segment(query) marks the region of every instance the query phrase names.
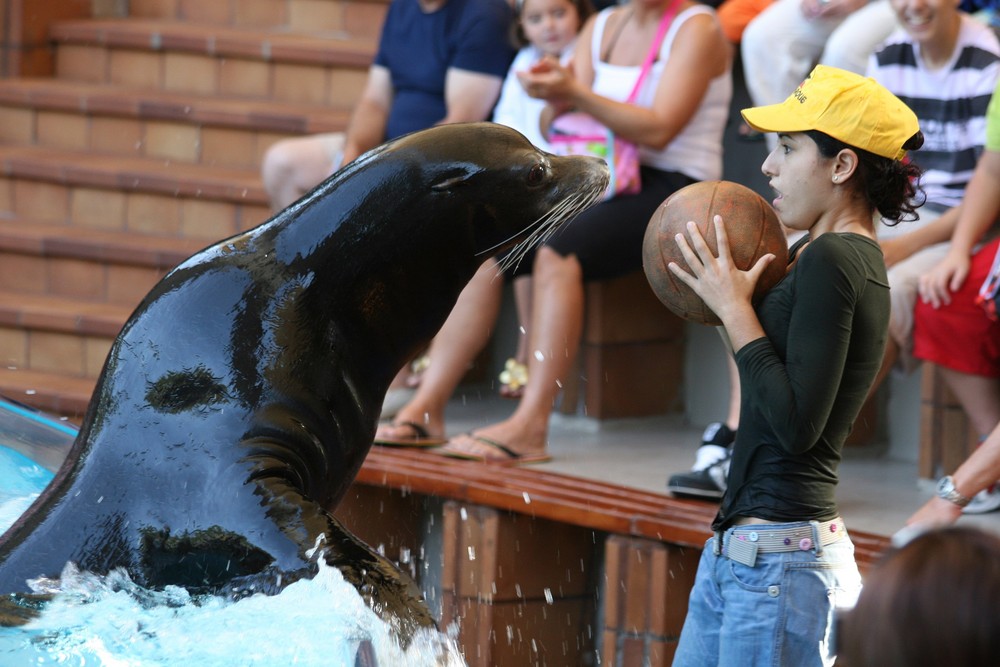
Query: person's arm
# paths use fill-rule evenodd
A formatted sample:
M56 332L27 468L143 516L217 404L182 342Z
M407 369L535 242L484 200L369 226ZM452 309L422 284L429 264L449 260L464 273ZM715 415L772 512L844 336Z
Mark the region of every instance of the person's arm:
M956 226L962 206L958 205L944 212L936 219L913 231L880 241L885 259L886 266L890 267L929 246L949 240Z
M960 289L968 274L973 249L987 231L1000 216L1000 151L986 150L980 158L973 175L967 187L960 214L954 230L948 252L944 259L927 274L921 277L919 290L922 300L936 308L951 301L951 293Z
M343 164L349 163L365 152L382 143L385 139L385 134L389 112L392 103L394 91L390 73L386 68L378 65L372 65L369 70L367 81L361 97L353 110L345 137Z
M1000 479L1000 425L997 425L987 438L952 475L956 490L965 497L971 498ZM953 523L961 516L962 508L958 505L935 495L907 520L907 525L933 525Z
M489 119L500 94L504 79L515 56L515 50L509 40L509 27L513 17L510 7L502 2L480 2L469 5L455 31L455 50L448 63L444 81L445 116L435 123L442 124L485 121Z
M437 123L442 124L483 121L489 119L494 105L498 98L503 82L502 77L453 68L446 73L445 90L446 116Z

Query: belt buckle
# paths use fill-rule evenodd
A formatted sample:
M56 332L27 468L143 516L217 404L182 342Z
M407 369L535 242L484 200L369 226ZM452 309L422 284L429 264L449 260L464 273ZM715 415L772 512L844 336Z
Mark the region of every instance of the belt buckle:
M738 538L735 533L730 533L729 538L724 546L725 554L729 559L747 566L751 568L755 566L758 551L758 547L757 543Z

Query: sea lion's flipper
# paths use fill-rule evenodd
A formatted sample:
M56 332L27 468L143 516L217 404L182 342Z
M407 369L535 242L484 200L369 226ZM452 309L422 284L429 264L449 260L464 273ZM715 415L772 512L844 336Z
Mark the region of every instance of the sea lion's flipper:
M395 628L406 644L417 629L424 627L435 628L436 624L415 582L387 559L376 552L348 531L333 517L328 515L329 522L324 549L326 563L339 569L346 580L355 586L368 603L382 618Z

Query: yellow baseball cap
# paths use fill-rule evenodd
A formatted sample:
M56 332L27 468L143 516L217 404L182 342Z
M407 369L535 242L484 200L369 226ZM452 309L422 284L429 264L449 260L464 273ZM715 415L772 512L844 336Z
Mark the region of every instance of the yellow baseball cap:
M746 122L756 131L785 133L817 130L854 147L894 160L901 160L906 154L903 145L919 131L919 123L913 111L894 95L872 78L829 66L817 65L810 74L786 100L779 104L744 109L741 113Z

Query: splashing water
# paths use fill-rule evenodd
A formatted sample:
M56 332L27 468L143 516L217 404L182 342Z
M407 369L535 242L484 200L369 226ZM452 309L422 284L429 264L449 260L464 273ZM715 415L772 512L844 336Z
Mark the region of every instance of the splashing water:
M58 583L59 591L40 616L23 627L0 628L0 665L92 667L255 667L290 666L355 667L356 663L376 666L465 667L465 663L452 635L421 629L407 648L402 647L389 626L379 619L337 569L320 562L317 577L293 583L276 596L255 595L236 601L210 596L193 596L177 586L156 592L136 585L120 570L103 577L66 567ZM53 477L51 473L15 451L0 446L0 532L7 529ZM367 643L375 660L357 663L358 648Z

